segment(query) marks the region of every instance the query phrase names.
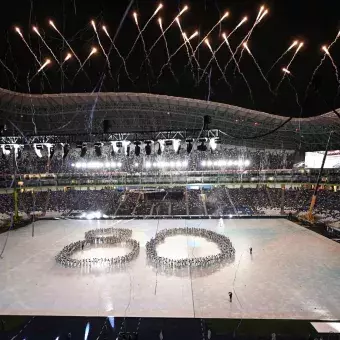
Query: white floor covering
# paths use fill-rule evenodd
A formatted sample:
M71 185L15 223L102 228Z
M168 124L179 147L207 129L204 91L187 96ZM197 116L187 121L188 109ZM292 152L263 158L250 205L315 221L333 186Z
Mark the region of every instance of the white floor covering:
M31 238L31 226L10 232L6 248L0 263L0 314L41 315L161 317L234 318L265 318L331 320L340 319L340 245L304 228L282 219L258 219L236 220L224 220L224 226L219 226L219 220L160 220L158 229L189 226L203 227L229 236L236 250L235 261L217 270L212 270L180 276L160 272L147 264L144 247L147 240L154 236L157 229L157 220L103 221L40 221L35 224L35 237ZM88 272L77 269L60 267L53 258L62 247L73 241L83 239L85 231L99 227L109 227L114 225L133 229L133 237L141 243L140 255L125 270L113 271L99 269ZM160 255L178 258L194 251L195 257L217 253L216 245L196 237L188 240L183 236L170 237L159 249ZM122 248L98 248L75 254L79 259L91 255L96 256L113 256L125 254ZM4 245L7 234L0 234L0 250ZM229 302L228 291L234 292L233 303ZM249 246L253 246L253 257L249 253Z

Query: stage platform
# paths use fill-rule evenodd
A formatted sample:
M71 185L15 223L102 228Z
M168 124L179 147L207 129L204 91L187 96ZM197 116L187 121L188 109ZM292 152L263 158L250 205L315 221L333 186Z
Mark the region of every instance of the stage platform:
M31 237L32 225L10 232L3 257L0 261L0 314L96 316L230 318L304 319L313 320L340 320L340 245L315 233L284 219L225 219L222 226L219 220L163 220L122 220L116 221L72 220L40 221L35 224L35 238ZM236 250L235 260L221 268L216 268L179 275L169 275L147 264L144 245L158 230L185 226L206 228L226 235L230 238ZM84 238L85 231L99 227L124 227L133 229L133 237L141 243L140 255L123 270L113 271L98 269L89 272L79 269L60 267L53 258L65 245ZM215 245L202 239L188 239L179 235L177 240L169 238L159 249L163 256L176 257L188 254L195 256L206 255L217 252ZM114 256L122 254L122 248L103 248L101 255ZM0 250L6 242L7 233L0 234ZM228 297L228 291L235 293L231 304ZM249 255L249 247L253 247L253 255ZM96 249L95 256L101 251ZM92 251L87 250L86 255Z

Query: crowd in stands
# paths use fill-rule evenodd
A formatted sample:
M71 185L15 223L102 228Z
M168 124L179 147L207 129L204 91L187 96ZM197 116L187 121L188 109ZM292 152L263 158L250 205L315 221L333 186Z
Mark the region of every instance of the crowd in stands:
M260 186L256 188L237 188L217 187L210 190L188 190L184 188L156 189L152 192L134 191L120 191L111 189L89 190L46 191L22 192L18 193L18 209L20 213L28 215L35 214L57 213L67 216L75 212L99 211L110 216L135 216L142 215L146 216L165 215L219 215L281 214L282 200L285 213L297 214L308 210L313 191L309 189L295 188L279 189ZM327 190L319 190L315 211L322 219L333 220L340 220L340 193ZM10 215L14 210L14 199L13 194L0 194L0 214Z

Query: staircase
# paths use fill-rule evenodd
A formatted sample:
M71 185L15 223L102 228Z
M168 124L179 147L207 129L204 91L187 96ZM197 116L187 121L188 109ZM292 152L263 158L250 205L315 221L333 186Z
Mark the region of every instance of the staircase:
M47 195L47 196L44 209L43 212L43 216L45 216L48 208L50 197L50 190L48 190Z
M271 208L274 208L275 207L273 201L271 197L270 192L267 186L265 186L265 188L269 201Z
M186 188L185 194L186 193L185 197L186 211L186 215L189 215L190 214L189 211L188 197L188 193Z
M120 198L119 203L116 210L115 209L114 216L116 216L122 204L122 203L126 200L122 198L124 197L125 199L125 195L122 195Z
M233 207L234 213L236 215L238 215L238 212L231 198L229 191L227 187L225 187L225 192L232 207Z
M208 215L206 204L206 200L202 198L202 188L201 190L201 194L200 199L202 203L204 211L204 215Z
M136 204L132 212L132 215L135 215L137 207L139 203L140 199L142 195L140 192L139 195L137 199Z

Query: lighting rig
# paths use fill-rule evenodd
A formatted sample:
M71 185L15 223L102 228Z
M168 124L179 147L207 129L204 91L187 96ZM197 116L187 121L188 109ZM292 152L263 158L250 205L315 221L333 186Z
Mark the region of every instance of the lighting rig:
M219 130L211 130L205 131L193 130L191 131L173 131L153 133L154 132L122 133L85 135L41 136L24 137L18 136L0 136L0 142L3 158L8 157L13 150L16 159L20 158L22 149L27 145L32 146L37 156L41 158L47 155L47 158L52 159L57 148L61 146L62 150L62 160L66 159L69 153L74 146L80 150L80 157L84 158L87 154L90 148L94 148L94 152L97 157L104 156L104 146L107 145L111 146L111 156L122 155L129 156L132 151L136 157L142 154L149 156L156 154L160 156L166 150L172 146L175 153L179 154L186 145L187 155L196 150L202 152L211 151L212 153L220 142L219 135Z

